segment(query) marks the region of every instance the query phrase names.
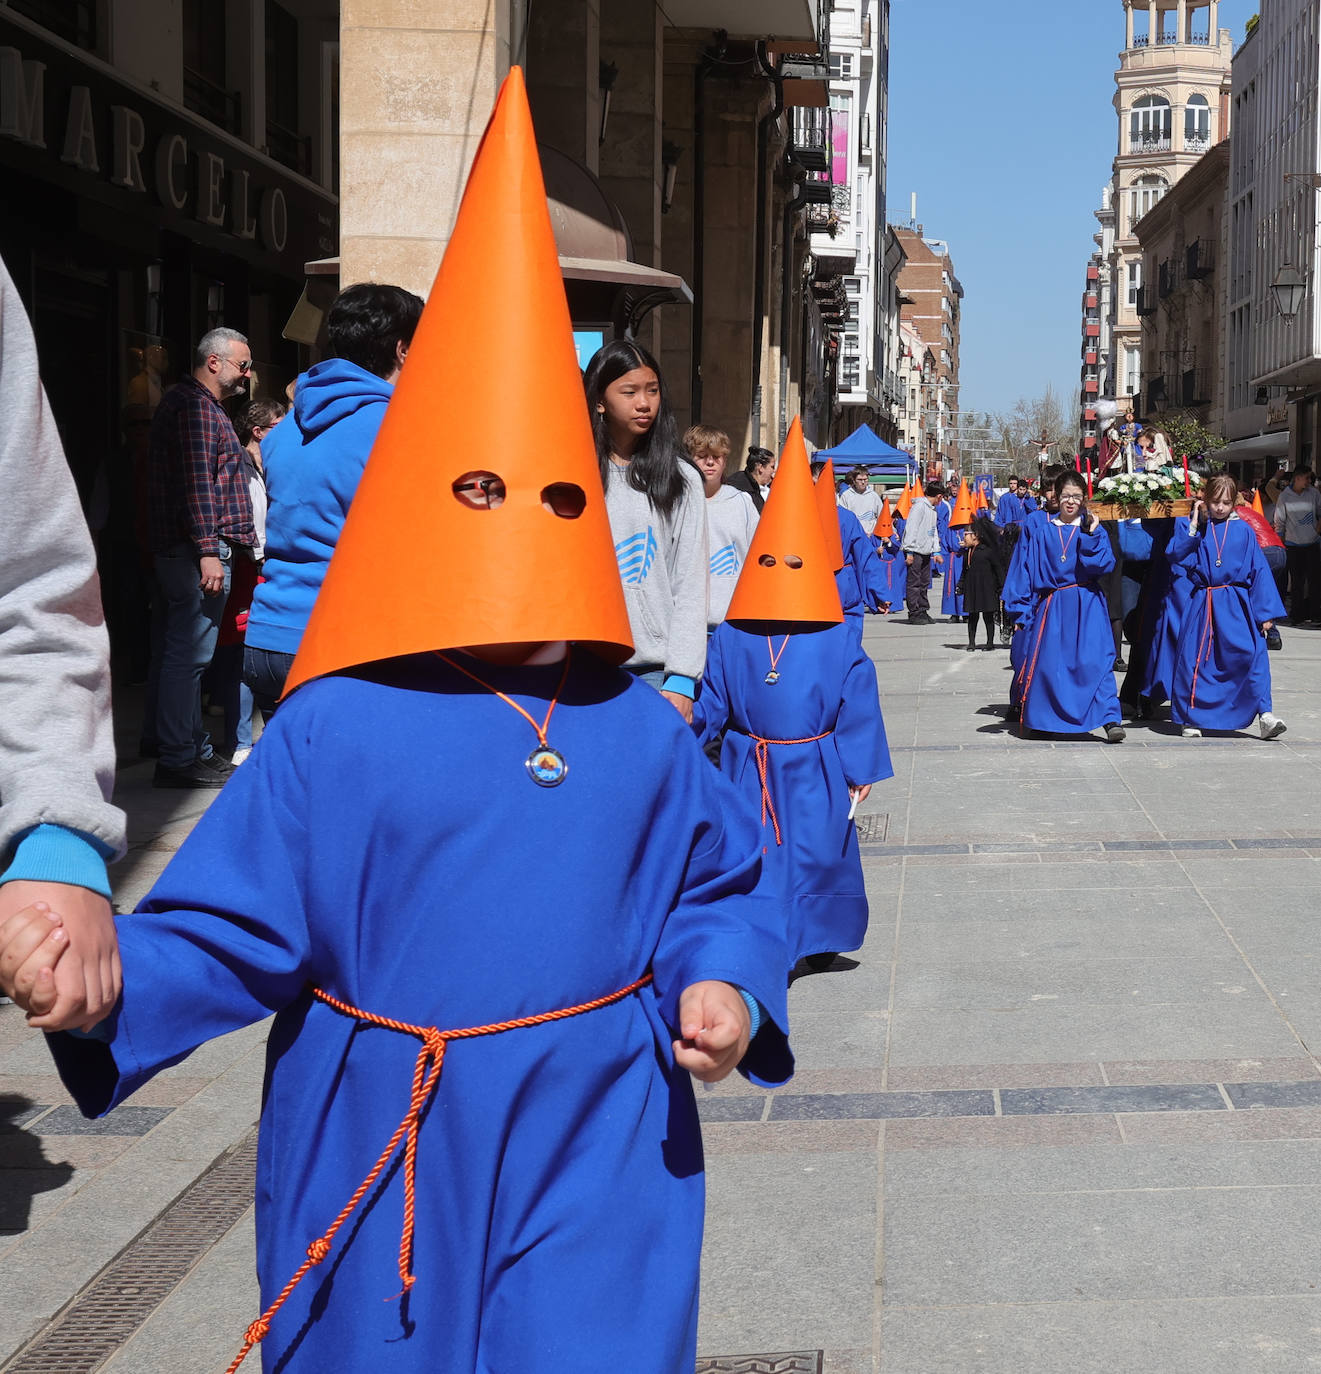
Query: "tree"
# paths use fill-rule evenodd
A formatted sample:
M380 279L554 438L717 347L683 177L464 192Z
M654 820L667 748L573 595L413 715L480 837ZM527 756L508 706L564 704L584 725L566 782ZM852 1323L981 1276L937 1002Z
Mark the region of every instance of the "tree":
M1159 425L1165 432L1169 440L1172 454L1178 462L1185 453L1188 457L1207 456L1226 445L1226 440L1206 428L1194 415L1187 411L1180 411L1159 417Z
M1022 475L1035 475L1040 452L1046 451L1048 463L1068 462L1071 466L1076 450L1078 427L1078 407L1067 408L1049 384L1042 394L1034 398L1020 397L1010 411L995 415L994 421L1001 437L1002 446L1012 466L1008 469Z

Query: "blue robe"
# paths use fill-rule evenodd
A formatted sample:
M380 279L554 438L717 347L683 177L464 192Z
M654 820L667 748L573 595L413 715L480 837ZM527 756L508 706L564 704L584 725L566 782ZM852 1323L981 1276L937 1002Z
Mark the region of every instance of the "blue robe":
M1116 564L1107 533L1100 525L1087 534L1078 526L1062 526L1047 518L1025 522L1006 580L1003 597L1008 613L1020 622L1030 617L1031 626L1014 637L1028 636L1020 651L1019 679L1025 728L1053 733L1084 733L1122 718L1113 675L1114 645L1102 579Z
M945 497L935 506L937 521L937 549L932 561L933 577L947 575L944 543L952 510L952 503Z
M1173 565L1185 571L1189 589L1175 654L1170 693L1172 718L1179 724L1214 730L1239 730L1272 707L1269 656L1260 628L1263 622L1285 617L1285 609L1255 534L1246 522L1232 518L1210 523L1200 536L1192 532L1188 518L1178 519L1166 553Z
M1185 569L1162 560L1163 571L1155 571L1151 591L1154 601L1146 666L1140 694L1155 706L1171 698L1171 689L1181 630L1185 619L1192 586Z
M964 565L963 535L968 526L950 527L947 523L941 534L942 548L945 554L944 575L942 586L941 605L942 613L951 617L960 617L964 615L964 599L956 590Z
M835 575L843 609L860 634L864 612L869 609L875 610L885 598L886 583L871 538L864 532L860 522L850 510L836 506L841 542L845 560L844 566Z
M272 1300L363 1179L406 1111L420 1041L393 1030L366 1027L309 996L314 984L365 1010L420 1025L459 1029L570 1006L625 987L650 968L654 986L583 1016L451 1044L418 1140L414 1289L396 1302L404 1171L391 1167L277 1316L261 1349L267 1371L370 1371L374 1374L556 1374L590 1365L665 1374L693 1368L704 1189L700 1138L690 1076L674 1067L671 1043L681 989L702 978L726 979L752 992L769 1014L743 1064L766 1082L786 1075L784 942L777 914L757 895L760 837L673 709L653 690L578 649L547 733L570 767L559 788L538 788L524 768L536 735L508 705L429 655L309 683L292 696L136 912L117 920L125 989L108 1044L63 1034L49 1037L62 1075L84 1113L98 1116L204 1041L276 1012L268 1049L256 1188L259 1280L264 1304ZM563 667L500 668L480 663L480 674L542 719Z
M886 540L873 535L873 540L881 573L881 602L893 607L903 603L906 593L907 564L900 550L900 537L897 533Z
M873 664L847 626L769 638L722 624L713 634L692 724L704 744L726 727L720 765L762 827L763 886L787 922L790 963L807 954L857 949L865 937L868 909L855 827L848 819L849 787L893 777ZM812 740L801 744L775 744L766 746L767 791L773 810L762 819L762 797L754 735L770 740ZM778 682L766 684L773 647L777 654Z
M995 523L1002 528L1012 523L1021 523L1026 513L1021 498L1015 493L1007 491L997 500L995 515Z
M1027 650L1031 641L1030 629L1035 618L1036 602L1018 607L1016 614L1005 607L1007 618L1014 621L1017 626L1010 639L1010 665L1013 672L1010 688L1010 706L1020 707L1027 666ZM1015 575L1015 568L1026 555L1026 543L1021 534L1014 545L1006 575L1005 587L1010 586L1010 578ZM1031 512L1032 523L1040 523L1048 519L1042 511ZM1022 524L1026 525L1030 522L1025 514ZM1004 604L1004 592L1002 588L1002 604Z

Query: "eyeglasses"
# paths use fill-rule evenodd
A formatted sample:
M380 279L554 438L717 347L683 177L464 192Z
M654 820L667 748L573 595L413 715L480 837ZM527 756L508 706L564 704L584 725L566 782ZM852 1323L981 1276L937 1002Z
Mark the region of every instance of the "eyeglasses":
M233 366L241 373L245 374L249 372L252 366L252 361L250 358L239 361L227 357L221 358L217 355L211 355L217 357L219 361L230 363Z

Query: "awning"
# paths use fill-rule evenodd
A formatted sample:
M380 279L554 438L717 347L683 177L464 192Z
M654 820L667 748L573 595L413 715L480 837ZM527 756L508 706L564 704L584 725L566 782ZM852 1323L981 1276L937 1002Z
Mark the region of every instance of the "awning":
M1278 457L1287 456L1289 449L1289 434L1287 430L1273 432L1252 436L1233 441L1222 448L1214 451L1213 456L1216 460L1233 459L1246 459L1258 457Z

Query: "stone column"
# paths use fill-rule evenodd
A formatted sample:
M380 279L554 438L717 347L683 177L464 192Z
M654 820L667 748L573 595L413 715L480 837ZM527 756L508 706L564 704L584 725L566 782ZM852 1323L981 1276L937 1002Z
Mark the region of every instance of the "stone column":
M1178 44L1184 44L1190 41L1188 5L1188 0L1178 0L1177 13L1177 25L1176 36Z
M1126 51L1134 49L1134 19L1133 0L1124 0L1126 28L1126 38L1125 45Z
M1218 14L1218 0L1210 0L1208 19L1208 41L1211 46L1218 46L1219 41Z
M1157 5L1157 0L1148 0L1149 25L1148 36L1148 47L1154 47L1158 45L1160 33L1160 17Z
M630 0L601 0L601 59L619 68L614 85L606 140L601 147L599 173L605 191L622 212L632 239L634 260L650 266L661 265L662 126L663 98L663 33L660 9Z
M395 283L425 296L429 292L455 217L469 167L511 59L510 33L521 32L521 0L453 0L443 7L414 0L340 0L341 63L340 280L345 285L366 280Z
M598 171L600 116L599 71L601 57L599 43L600 20L598 0L536 0L531 9L526 62L529 96L538 140L587 166L594 173Z

